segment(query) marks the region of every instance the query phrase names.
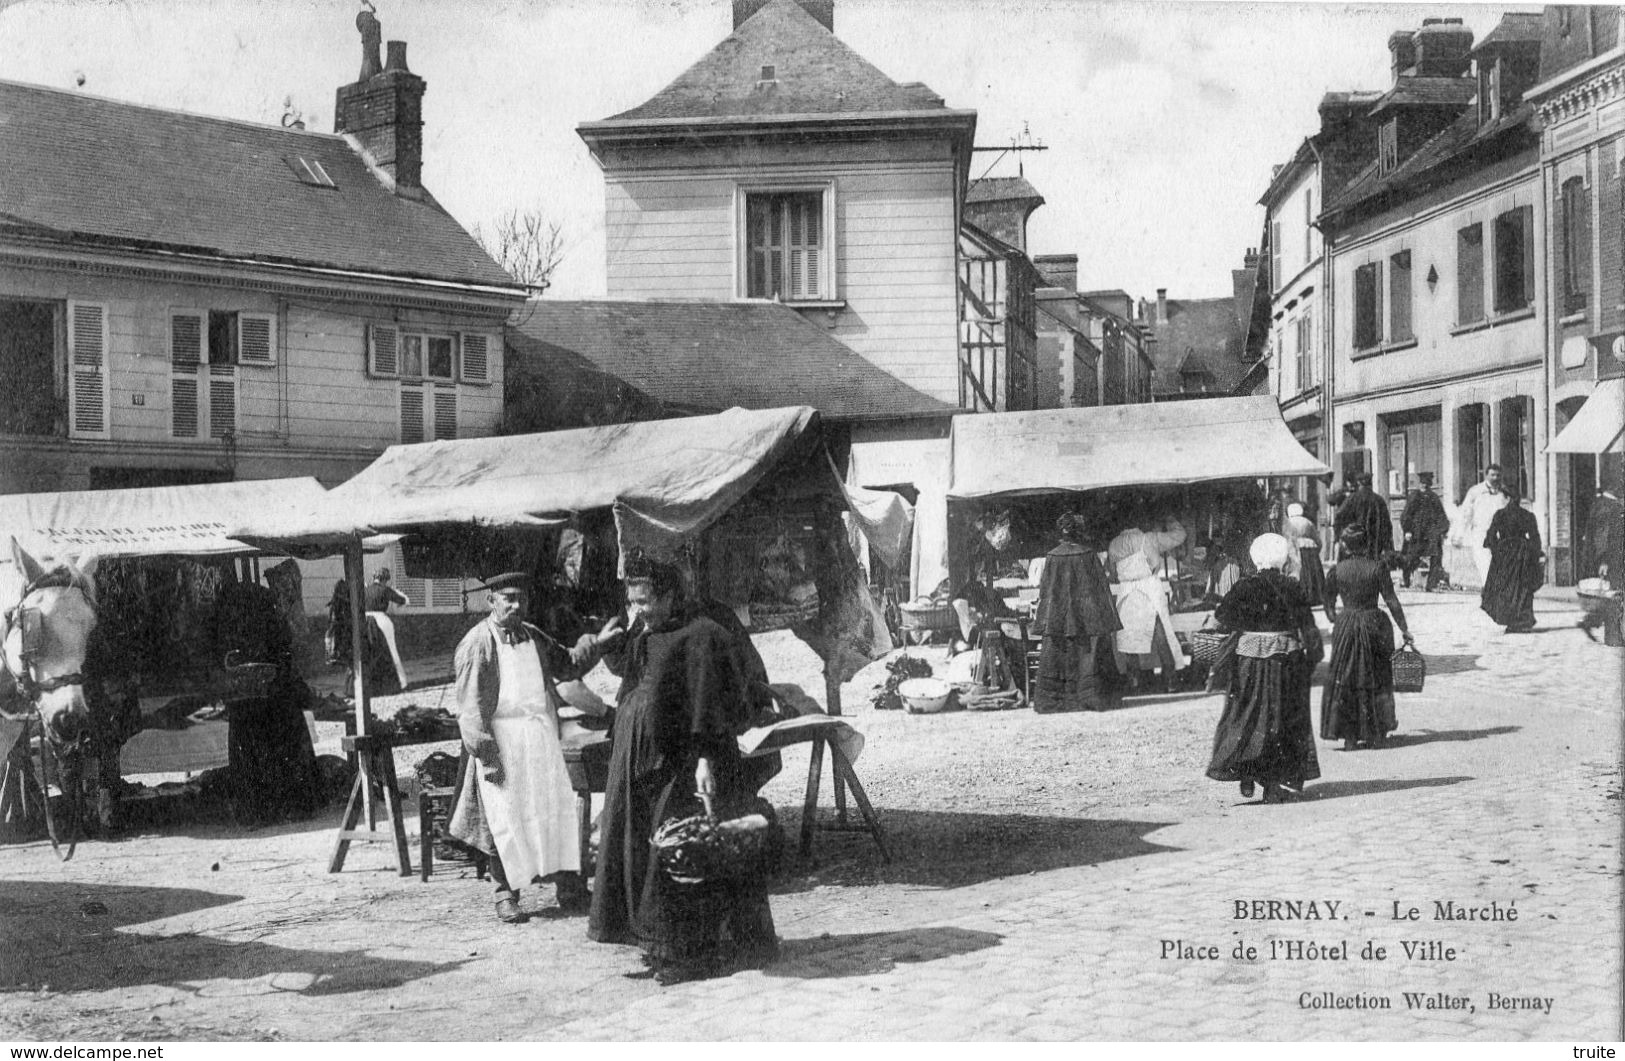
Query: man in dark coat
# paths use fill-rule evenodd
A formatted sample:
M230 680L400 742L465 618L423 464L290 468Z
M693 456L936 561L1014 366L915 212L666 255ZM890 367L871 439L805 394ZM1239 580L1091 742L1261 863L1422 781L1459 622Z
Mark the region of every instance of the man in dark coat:
M1339 506L1334 521L1334 530L1341 541L1342 532L1350 525L1360 526L1364 530L1371 545L1371 556L1383 562L1394 550L1392 523L1387 502L1372 491L1372 476L1368 473L1357 476L1354 481L1355 488Z
M1618 590L1625 586L1625 511L1619 496L1619 486L1613 482L1606 482L1593 501L1586 525L1581 577L1599 577L1605 579L1611 589ZM1615 608L1610 622L1607 612L1590 612L1578 623L1586 635L1594 639L1593 629L1600 625L1605 627L1605 639L1609 645L1621 644L1619 611Z
M1404 550L1401 568L1404 587L1410 587L1412 575L1425 557L1430 565L1424 590L1431 592L1446 578L1442 559L1444 539L1449 529L1449 519L1439 496L1433 492L1433 472L1418 472L1419 487L1408 494L1401 517L1401 527L1404 534Z

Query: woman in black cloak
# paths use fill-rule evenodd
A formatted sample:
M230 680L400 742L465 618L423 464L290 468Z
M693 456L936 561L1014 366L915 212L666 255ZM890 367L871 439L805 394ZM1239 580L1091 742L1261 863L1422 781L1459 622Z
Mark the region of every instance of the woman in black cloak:
M632 558L627 563L626 598L639 619L619 665L623 675L615 720L588 934L595 942L639 944L651 974L665 985L724 972L724 929L732 940L734 967L760 966L776 956L777 945L765 877L681 885L668 878L652 855L650 839L662 822L700 811L700 793L711 795L720 811L750 798L776 768L777 760L741 759L736 738L753 717L752 665L738 640L743 635L704 615L704 607L681 599L682 575L667 565Z
M1272 533L1256 537L1249 552L1258 573L1242 578L1219 604L1213 616L1222 629L1233 632L1214 675L1226 692L1225 707L1217 726L1207 776L1217 781L1239 781L1241 794L1249 798L1260 785L1266 804L1301 795L1305 782L1320 776L1310 710L1310 678L1324 651L1312 611L1313 605L1296 580L1282 572L1291 550L1286 538Z
M1533 600L1535 591L1544 581L1544 557L1538 525L1535 516L1522 506L1516 489L1508 492L1508 503L1493 516L1483 545L1491 551L1491 564L1481 595L1481 608L1510 633L1528 632L1535 627Z
M1344 751L1352 751L1360 742L1372 747L1380 745L1386 734L1397 728L1392 678L1393 634L1389 618L1378 604L1385 603L1407 646L1414 643L1386 565L1370 556L1371 542L1364 528L1357 524L1346 527L1340 538L1346 557L1326 573L1324 606L1333 623L1332 646L1321 710L1320 735L1324 740L1342 740ZM1336 603L1340 596L1344 606L1340 614Z
M1038 606L1032 632L1042 640L1037 678L1032 694L1034 710L1040 713L1104 709L1095 670L1097 639L1121 628L1104 568L1094 551L1081 543L1080 521L1071 513L1063 513L1056 522L1060 543L1046 555Z

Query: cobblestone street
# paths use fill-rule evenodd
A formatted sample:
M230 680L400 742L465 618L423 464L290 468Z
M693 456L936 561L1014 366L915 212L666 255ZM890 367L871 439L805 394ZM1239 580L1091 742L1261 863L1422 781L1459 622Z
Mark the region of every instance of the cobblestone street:
M1425 693L1399 697L1400 733L1388 749L1343 754L1320 742L1322 775L1299 804L1265 807L1202 777L1220 700L1195 694L1138 698L1103 714L961 713L918 717L868 708L875 667L848 687L848 712L869 740L857 768L888 829L895 861L882 867L865 835L821 833L816 863L791 866L774 890L783 957L766 970L663 989L622 975L639 968L635 950L587 943L582 918L558 916L549 899L522 928L492 919L487 885L440 871L429 885L394 876L381 847L357 849L342 875L323 873L335 812L305 827L247 833L211 825L86 845L63 867L43 843L10 848L0 888L0 1037L38 1039L604 1039L1617 1039L1621 1036L1620 655L1574 630L1573 602L1541 598L1535 634L1505 635L1476 610L1476 596L1406 592L1403 599L1430 669ZM807 756L797 748L768 792L794 835ZM1324 920L1236 920L1236 900L1288 900ZM1442 903L1517 920L1435 920ZM1333 958L1289 960L1284 941L1310 941ZM1386 949L1384 961L1362 958L1367 942ZM1237 946L1257 947L1257 960L1234 959Z

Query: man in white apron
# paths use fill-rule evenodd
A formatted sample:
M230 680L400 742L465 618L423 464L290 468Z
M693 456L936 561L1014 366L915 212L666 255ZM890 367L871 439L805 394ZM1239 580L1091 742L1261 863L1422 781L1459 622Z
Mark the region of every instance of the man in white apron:
M1459 508L1458 524L1451 536L1453 544L1470 549L1480 578L1480 585L1487 580L1491 561L1491 551L1484 544L1489 525L1495 514L1509 503L1509 497L1502 487L1502 470L1500 465L1492 463L1486 467L1483 480L1467 490Z
M1141 669L1162 663L1164 685L1172 692L1177 680L1175 673L1186 666L1187 660L1174 635L1167 582L1162 578L1164 555L1184 542L1187 533L1177 520L1164 520L1160 529L1150 520L1123 530L1107 547L1107 562L1117 581L1112 588L1121 626L1114 636L1114 645L1120 668L1126 664L1135 686Z
M559 739L557 682L581 677L622 633L616 618L597 635L586 634L569 650L523 619L529 604L529 576L511 572L486 581L489 616L464 636L454 656L459 719L465 752L464 771L449 828L450 836L485 853L497 888L496 915L505 922L522 921L517 888L541 879L555 882L560 908L584 910L589 897L582 877L574 811L575 801Z

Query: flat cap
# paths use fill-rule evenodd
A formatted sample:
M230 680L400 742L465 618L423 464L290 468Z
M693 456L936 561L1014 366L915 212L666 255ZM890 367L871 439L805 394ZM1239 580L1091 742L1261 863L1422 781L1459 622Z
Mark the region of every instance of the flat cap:
M486 579L481 583L485 590L496 591L514 588L529 591L532 587L533 580L531 576L523 572L504 572Z

